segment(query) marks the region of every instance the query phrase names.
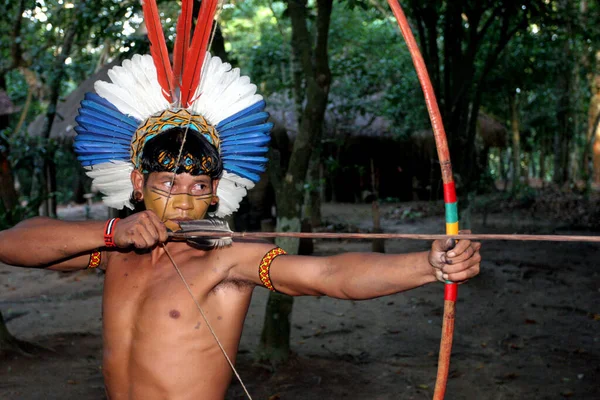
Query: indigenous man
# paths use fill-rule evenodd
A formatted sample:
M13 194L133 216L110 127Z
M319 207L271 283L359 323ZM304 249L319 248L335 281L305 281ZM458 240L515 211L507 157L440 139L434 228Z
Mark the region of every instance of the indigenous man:
M77 118L75 149L94 186L105 194L104 202L113 208L133 207L133 203L143 203L145 210L123 219L104 222L66 222L43 218L30 219L0 234L0 261L12 265L67 271L98 267L105 271L103 303L103 370L107 393L112 400L193 399L222 399L233 374L209 327L209 323L228 357L234 362L244 321L255 285L291 295L324 295L344 299L367 299L396 293L436 281L463 281L479 274L479 244L463 239L453 247L451 242L436 241L429 252L395 255L369 254L345 254L329 257L308 257L285 255L283 250L266 243L236 243L223 247L217 242L213 249L199 248L182 241L169 240L168 231L178 231L185 221L200 220L209 215L219 218L231 214L264 170L270 127L262 98L246 77L206 52L217 1L203 0L190 46L176 42L172 69L161 32L155 32L159 23L148 24L153 56L136 56L108 72L112 82L96 82L96 94L87 94ZM158 19L154 0L143 1L145 19ZM183 0L184 15L190 16L191 0ZM177 38L182 37L181 28L190 25L191 18L178 25ZM205 310L206 320L200 319L197 306ZM189 286L193 300L178 273L178 269Z
M113 247L106 247L104 222L66 222L43 218L34 218L0 233L0 260L8 264L64 271L80 270L89 266L91 255L101 248L99 267L106 271L103 302L103 334L104 346L103 369L108 396L112 399L223 399L231 378L231 371L217 344L209 332L165 251L169 251L208 317L227 354L234 360L254 286L261 285L291 295L324 295L344 299L366 299L392 294L437 281L462 281L479 274L479 243L461 240L453 249L444 241L434 241L430 252L397 255L367 254L345 254L329 257L284 256L280 250L267 243L234 243L230 246L213 250L200 250L184 242L168 242L167 229L178 230L180 221L203 219L211 203L215 204L222 164L216 150L202 136L189 132L182 153L188 155L177 164L164 165L165 159L177 160L185 130L175 128L147 142L142 157L142 171L134 170L131 175L135 197L148 209L112 224ZM266 274L260 275L259 266L266 263Z

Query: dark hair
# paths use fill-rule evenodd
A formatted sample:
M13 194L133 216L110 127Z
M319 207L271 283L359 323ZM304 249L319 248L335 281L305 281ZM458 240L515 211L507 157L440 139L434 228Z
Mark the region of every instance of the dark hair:
M174 172L178 174L187 172L192 175L207 175L212 179L217 179L221 177L223 170L223 164L218 151L204 136L191 128L183 127L176 127L165 131L148 140L144 146L141 157L140 165L142 173L147 174L154 172ZM181 146L185 136L185 142L182 150Z

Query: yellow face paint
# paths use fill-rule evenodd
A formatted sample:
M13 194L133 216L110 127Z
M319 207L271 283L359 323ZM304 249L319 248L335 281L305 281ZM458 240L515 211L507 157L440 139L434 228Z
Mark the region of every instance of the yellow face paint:
M205 175L195 176L185 173L177 174L173 181L173 173L163 172L162 173L150 173L143 189L143 196L146 209L154 211L163 221L168 228L174 231L180 230L179 221L204 219L208 209L213 201L214 194L218 182Z

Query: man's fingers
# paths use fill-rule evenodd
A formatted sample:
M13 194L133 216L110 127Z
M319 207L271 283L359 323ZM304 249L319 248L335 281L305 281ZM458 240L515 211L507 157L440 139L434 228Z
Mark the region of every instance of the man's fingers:
M432 250L436 252L446 252L454 248L456 244L457 240L450 238L449 239L445 239L435 240L432 245Z
M153 244L157 243L159 240L159 234L157 226L156 228L155 222L152 218L148 218L142 221L141 221L148 234L150 234L153 240Z
M479 272L479 267L475 268L475 267L459 272L451 274L444 274L444 276L447 276L449 281L456 282L461 282L476 276Z
M481 261L481 256L477 251L473 256L466 260L460 262L454 263L448 263L442 268L442 272L450 274L460 272L467 269L471 268L476 265L478 265Z
M136 228L135 247L140 248L149 248L156 244L156 240L153 236L144 225L140 223Z
M476 263L468 266L462 265L458 268L453 268L456 266L448 267L444 267L443 271L443 275L444 279L449 280L453 282L459 282L473 277L479 274L480 268L480 263Z
M158 236L157 235L157 239L161 242L166 242L168 239L167 229L163 222L160 219L154 212L150 212L149 214L151 223Z
M459 240L455 247L447 252L448 257L452 258L460 255L466 251L470 246L472 241L468 240L464 239L465 240Z
M449 264L457 263L461 262L470 258L476 253L478 252L481 247L481 243L477 242L470 242L470 245L461 253L451 257L449 256L448 258Z

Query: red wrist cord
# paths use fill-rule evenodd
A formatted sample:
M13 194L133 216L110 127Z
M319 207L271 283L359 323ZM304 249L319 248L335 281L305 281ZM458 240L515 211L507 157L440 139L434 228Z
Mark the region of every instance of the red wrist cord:
M117 218L112 218L106 222L104 230L104 238L105 246L108 247L116 247L116 244L114 242L114 229L116 225L116 223L121 219Z

